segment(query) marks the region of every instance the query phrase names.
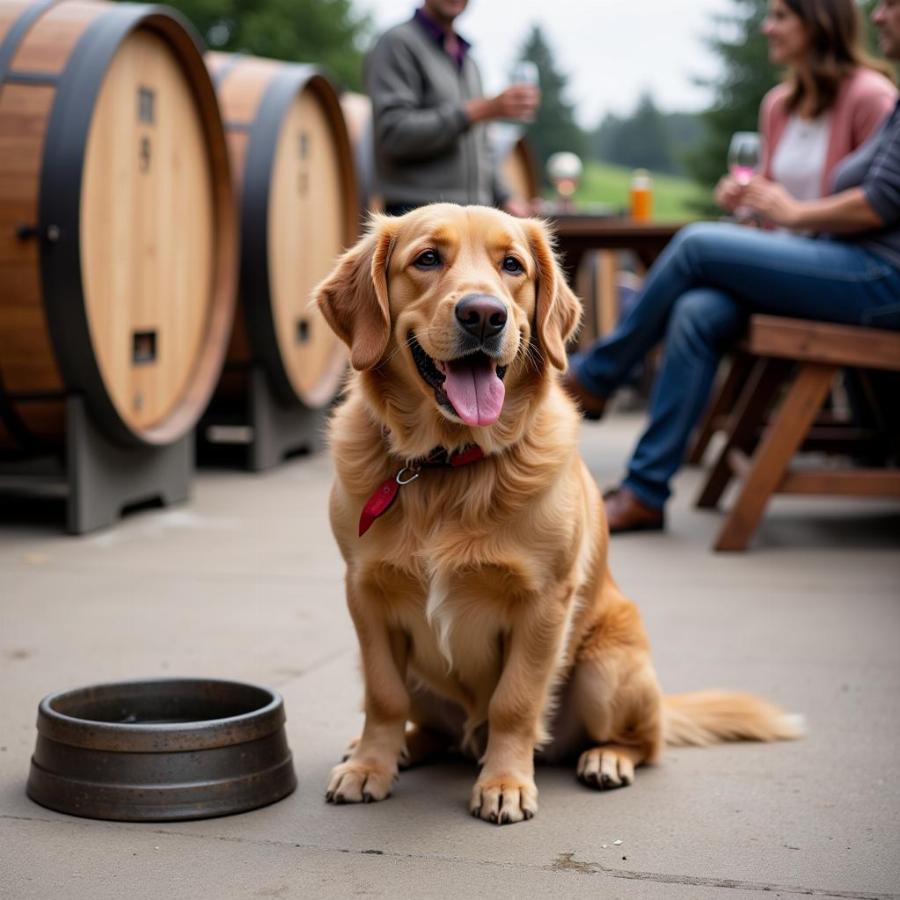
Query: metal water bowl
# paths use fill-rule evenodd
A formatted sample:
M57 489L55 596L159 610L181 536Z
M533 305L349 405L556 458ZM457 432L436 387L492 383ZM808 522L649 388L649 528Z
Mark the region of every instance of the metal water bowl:
M230 681L191 679L165 679L98 685L49 695L39 703L37 737L26 793L39 804L58 811L84 817L129 821L160 821L205 818L238 813L270 804L292 793L297 783L284 729L284 704L279 694L266 688Z

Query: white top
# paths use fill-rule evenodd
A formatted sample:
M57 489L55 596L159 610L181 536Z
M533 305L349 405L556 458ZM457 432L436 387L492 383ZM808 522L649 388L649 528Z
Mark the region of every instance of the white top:
M783 186L794 198L804 201L819 199L822 195L821 189L830 132L831 116L826 113L814 120L807 120L791 115L773 156L771 170L774 179Z

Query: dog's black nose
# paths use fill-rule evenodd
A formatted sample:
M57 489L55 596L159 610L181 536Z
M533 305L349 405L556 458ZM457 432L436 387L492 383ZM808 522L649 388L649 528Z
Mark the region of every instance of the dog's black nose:
M459 301L455 308L455 316L462 328L468 333L482 341L497 335L504 329L507 319L507 313L505 305L498 299L490 295L484 294L468 294Z

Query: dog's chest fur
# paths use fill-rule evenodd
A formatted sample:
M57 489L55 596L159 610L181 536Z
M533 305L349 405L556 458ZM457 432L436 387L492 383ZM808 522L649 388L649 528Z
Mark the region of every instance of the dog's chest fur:
M390 616L396 626L409 633L424 656L434 661L438 669L458 671L467 664L479 667L493 664L498 656L503 634L510 627L512 608L534 588L527 581L527 574L516 570L515 565L505 566L500 561L478 560L470 539L467 558L464 562L451 553L431 552L427 541L419 540L415 551L403 559L396 557L387 563L395 578L395 591L385 591L385 600L391 607ZM384 571L384 559L378 566Z
M488 704L502 672L510 623L506 607L510 598L485 591L476 574L466 576L437 574L416 597L407 594L407 602L394 606L392 618L395 625L410 636L409 672L411 676L436 694L454 701L465 711L467 720L473 725L486 719Z

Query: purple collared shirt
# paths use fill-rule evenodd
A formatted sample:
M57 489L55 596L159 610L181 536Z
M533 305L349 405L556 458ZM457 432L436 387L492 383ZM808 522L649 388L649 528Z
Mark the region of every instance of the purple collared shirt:
M413 18L442 49L446 49L446 33L436 22L427 15L422 7L415 11ZM448 52L458 67L461 71L466 56L472 44L456 33L457 45L455 53Z

